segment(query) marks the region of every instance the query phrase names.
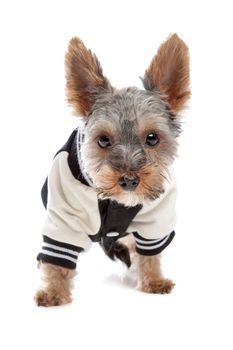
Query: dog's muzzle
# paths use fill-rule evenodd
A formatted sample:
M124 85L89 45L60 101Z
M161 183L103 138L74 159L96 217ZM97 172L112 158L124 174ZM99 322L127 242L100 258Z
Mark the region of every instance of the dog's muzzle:
M137 176L125 175L126 176L122 176L119 180L118 183L124 191L134 191L137 187L138 186L140 181L138 177Z

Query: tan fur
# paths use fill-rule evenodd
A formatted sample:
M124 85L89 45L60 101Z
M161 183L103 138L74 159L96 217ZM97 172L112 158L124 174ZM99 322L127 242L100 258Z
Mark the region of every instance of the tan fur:
M133 234L130 234L124 237L119 239L119 241L128 247L131 258L131 260L133 260L135 256L136 251L136 247L135 240Z
M161 173L161 168L152 166L147 166L142 168L138 171L130 174L131 175L136 175L140 179L140 183L136 189L130 193L125 192L118 184L119 178L124 175L108 166L104 165L96 175L94 180L97 188L98 193L104 198L109 197L123 203L127 206L134 205L141 203L146 199L159 197L159 196L163 191L163 185L164 177Z
M177 112L182 108L190 96L189 83L189 53L188 48L184 42L179 38L176 33L168 38L160 47L157 54L153 59L148 69L145 73L145 76L149 79L153 86L159 88L165 95L173 111Z
M96 56L89 50L85 47L82 41L78 38L74 37L70 41L65 59L66 77L66 87L67 99L70 105L72 105L78 114L82 116L86 116L90 112L92 101L91 90L99 87L106 88L108 85L107 79L103 75L101 66Z
M40 263L39 266L42 271L42 278L45 284L43 289L37 291L35 297L35 301L38 306L56 306L66 304L71 302L72 300L71 294L72 284L73 279L76 274L77 273L73 270L58 266L50 264Z
M161 254L153 256L144 256L137 254L136 249L135 241L133 235L129 235L120 240L120 241L127 246L130 252L131 259L132 263L132 267L138 274L138 290L149 293L161 294L165 294L170 293L175 285L171 280L164 278L162 273L161 266Z
M149 256L143 256L138 254L137 258L137 262L139 277L139 285L138 290L149 293L157 293L161 294L170 293L173 288L175 284L170 280L163 277L161 269L160 261L161 255Z

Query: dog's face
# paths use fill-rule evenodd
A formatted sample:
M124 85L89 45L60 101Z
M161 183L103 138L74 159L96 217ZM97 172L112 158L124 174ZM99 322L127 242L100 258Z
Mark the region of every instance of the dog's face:
M80 39L74 38L70 41L66 59L67 93L68 101L85 120L84 135L84 141L81 148L81 155L85 171L91 179L100 197L113 199L128 206L132 206L145 201L158 198L163 191L164 180L168 174L168 170L176 154L177 144L177 137L180 132L180 119L179 114L190 95L189 86L189 68L188 47L174 34L166 42L161 45L157 54L153 59L143 79L144 91L137 88L114 89L103 75L101 67L95 55L85 48Z

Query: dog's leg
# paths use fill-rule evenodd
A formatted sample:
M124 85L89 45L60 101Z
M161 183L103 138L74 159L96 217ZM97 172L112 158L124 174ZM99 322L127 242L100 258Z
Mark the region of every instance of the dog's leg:
M66 304L72 301L71 295L72 283L73 279L76 274L75 270L73 270L66 268L50 264L40 263L39 262L39 266L42 272L42 278L44 282L44 286L43 289L37 291L35 297L35 301L38 306L56 306Z
M170 280L164 278L161 269L160 258L161 260L161 255L149 256L144 256L137 254L135 261L136 262L139 276L139 282L138 289L143 292L152 293L163 294L170 293L173 288L175 284Z
M134 238L132 234L120 240L123 243L128 247L130 254L132 264L131 269L137 272L138 278L138 290L149 293L156 293L161 294L170 293L173 288L175 284L170 280L164 278L162 273L160 261L161 257L161 254L153 256L147 256L139 255L136 251L136 247Z

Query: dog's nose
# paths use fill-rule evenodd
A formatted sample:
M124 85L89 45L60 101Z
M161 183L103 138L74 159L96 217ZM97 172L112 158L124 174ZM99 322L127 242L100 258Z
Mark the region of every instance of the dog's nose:
M118 183L122 188L123 190L127 191L131 191L135 190L139 183L140 182L138 177L136 176L125 175L120 178Z

